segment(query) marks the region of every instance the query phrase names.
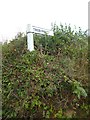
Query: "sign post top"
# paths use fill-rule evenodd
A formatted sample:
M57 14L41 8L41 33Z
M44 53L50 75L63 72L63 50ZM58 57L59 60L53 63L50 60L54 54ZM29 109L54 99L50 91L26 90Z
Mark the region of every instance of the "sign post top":
M52 31L48 29L41 28L39 27L33 26L30 24L28 24L27 27L27 33L31 33L44 34L49 34L47 35L53 36L53 31Z

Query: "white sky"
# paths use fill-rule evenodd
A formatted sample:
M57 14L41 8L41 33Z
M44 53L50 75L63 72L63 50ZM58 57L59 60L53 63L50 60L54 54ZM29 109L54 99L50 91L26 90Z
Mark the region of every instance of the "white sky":
M6 39L10 39L14 38L15 35L19 32L25 32L26 30L26 25L28 24L32 24L36 26L47 28L51 28L51 23L57 22L55 23L60 24L58 23L66 24L64 23L69 24L69 23L72 25L78 27L80 26L83 29L81 30L86 30L88 27L88 1L90 0L0 0L0 41L5 41Z

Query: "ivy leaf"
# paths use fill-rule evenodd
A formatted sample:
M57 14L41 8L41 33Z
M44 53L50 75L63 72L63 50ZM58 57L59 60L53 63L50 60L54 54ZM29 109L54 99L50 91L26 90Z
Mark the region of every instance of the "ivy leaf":
M85 97L87 97L87 94L85 90L83 89L85 88L79 87L78 86L78 90L79 90L81 95Z
M87 96L87 94L83 87L78 86L73 92L73 93L77 94L77 95L80 100L80 96L88 97Z

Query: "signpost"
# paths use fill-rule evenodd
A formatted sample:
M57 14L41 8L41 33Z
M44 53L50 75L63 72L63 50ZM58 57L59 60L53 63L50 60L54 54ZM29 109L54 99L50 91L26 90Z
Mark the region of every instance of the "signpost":
M46 34L52 36L53 36L53 31L46 29L34 26L30 25L29 23L27 26L27 39L28 49L29 51L33 51L34 49L34 44L33 35L34 33L39 34Z

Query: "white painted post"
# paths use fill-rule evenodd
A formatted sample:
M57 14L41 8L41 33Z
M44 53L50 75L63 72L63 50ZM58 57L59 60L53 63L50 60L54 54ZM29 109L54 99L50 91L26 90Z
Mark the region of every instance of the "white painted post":
M33 35L33 29L31 25L29 23L27 26L27 41L28 49L29 51L33 51L34 50L34 46Z

